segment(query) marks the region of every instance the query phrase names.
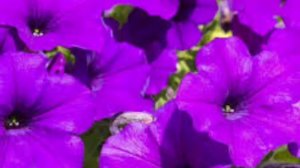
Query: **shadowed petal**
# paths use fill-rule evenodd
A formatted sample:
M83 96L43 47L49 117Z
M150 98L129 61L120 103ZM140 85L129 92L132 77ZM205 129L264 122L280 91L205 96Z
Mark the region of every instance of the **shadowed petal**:
M230 165L231 161L228 154L228 149L226 145L213 141L206 133L198 132L193 129L192 119L186 113L177 110L177 108L173 101L158 111L158 117L156 121L149 125L136 123L126 126L124 130L118 134L108 139L102 150L100 157L100 165L106 167L117 167L130 165L130 167L145 167L149 168L158 167L201 167L205 168ZM215 152L217 152L221 157L216 156ZM209 150L213 150L213 152L208 152Z
M264 0L266 1L254 0L250 1L246 0L231 0L232 8L233 10L237 12L238 18L241 23L250 27L257 33L261 35L266 35L270 30L274 29L274 28L277 23L276 16L279 15L280 11L280 7L281 1L279 0Z
M149 4L149 1L141 0L113 0L114 4L130 5L136 7L140 8L144 10L151 15L155 16L159 16L165 19L169 19L173 17L175 14L179 5L179 0L152 0Z
M149 78L149 67L144 53L140 50L128 44L122 43L117 43L112 39L108 37L106 41L107 50L103 49L100 53L82 50L74 49L72 50L78 60L74 66L71 65L67 71L70 74L74 76L90 88L96 95L97 115L96 119L101 119L104 117L108 117L124 111L142 111L147 110L152 106L152 102L144 98L145 92Z

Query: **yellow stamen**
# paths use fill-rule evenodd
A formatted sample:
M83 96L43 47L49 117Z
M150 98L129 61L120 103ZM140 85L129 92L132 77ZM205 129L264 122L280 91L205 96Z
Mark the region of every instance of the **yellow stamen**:
M36 28L35 30L34 28L33 34L34 36L39 37L44 35L42 31L41 30Z
M223 108L223 111L227 113L233 113L235 110L229 105L225 105L225 108Z
M20 126L20 123L16 117L14 117L10 119L7 121L7 126L11 128L15 128Z

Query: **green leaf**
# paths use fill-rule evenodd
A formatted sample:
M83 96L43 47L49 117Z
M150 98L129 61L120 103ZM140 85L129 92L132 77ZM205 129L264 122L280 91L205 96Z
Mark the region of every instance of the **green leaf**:
M84 142L85 148L84 168L98 168L98 162L100 151L102 146L110 135L109 127L110 123L110 120L102 120L102 121L95 123L93 127L87 132L81 136Z

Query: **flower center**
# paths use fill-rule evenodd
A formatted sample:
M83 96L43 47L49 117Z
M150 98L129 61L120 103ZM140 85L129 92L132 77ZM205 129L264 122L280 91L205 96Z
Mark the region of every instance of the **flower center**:
M44 35L44 34L40 29L36 28L33 30L33 36L38 37L40 37Z
M247 115L247 109L245 100L243 96L234 96L232 97L228 97L222 107L222 111L225 117L230 120L235 120L240 118L246 115Z
M55 27L53 23L53 15L50 13L31 13L27 19L27 25L29 29L34 37L39 37L43 36L47 33L51 31Z
M228 97L222 107L222 111L226 114L230 114L235 113L239 110L240 110L240 106L241 102L239 98L237 97Z
M23 117L19 116L21 115L17 115L13 114L15 115L11 115L6 118L4 124L5 129L9 130L12 129L18 129L26 126L27 124L27 120Z
M229 104L225 104L227 105L224 105L223 109L222 109L224 113L231 113L235 112L235 109Z

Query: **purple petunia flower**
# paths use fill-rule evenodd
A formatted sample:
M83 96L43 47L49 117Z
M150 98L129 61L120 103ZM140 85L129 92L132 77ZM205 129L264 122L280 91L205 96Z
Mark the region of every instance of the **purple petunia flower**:
M218 9L217 2L214 0L180 0L180 5L178 10L175 16L170 20L172 25L168 32L167 36L168 40L168 45L175 47L177 49L183 50L188 49L200 42L201 34L198 27L201 24L206 24L210 22L215 16Z
M43 167L47 168L54 167L82 167L83 163L83 143L78 135L84 132L90 127L93 122L92 118L94 113L93 98L89 90L71 76L65 75L52 75L48 74L45 68L46 59L40 55L20 53L7 53L0 56L0 91L0 122L0 135L1 137L0 142L1 150L0 167L12 168L15 167L21 168L32 167Z
M105 3L100 0L65 0L61 1L57 0L13 0L9 1L0 1L0 9L2 13L0 17L0 24L2 25L11 26L17 29L18 34L28 47L33 50L50 50L57 46L72 47L78 47L90 49L97 49L101 48L103 43L102 34L103 28L101 18L101 12L105 6Z
M123 41L128 42L143 49L146 53L148 61L152 68L150 82L147 92L150 95L159 93L162 89L166 88L169 78L176 70L176 61L177 63L176 52L177 49L189 49L200 41L201 33L198 27L201 24L207 23L212 20L216 13L217 9L217 3L213 0L180 0L180 5L178 10L174 16L168 20L165 20L156 16L150 16L142 10L138 9L134 9L129 16L128 21L121 29L118 23L111 19L106 19L106 21L113 31L115 38L119 41Z
M163 89L167 88L169 80L169 79L176 71L177 58L177 54L175 50L169 49L160 50L161 45L156 43L155 43L151 46L152 48L152 54L147 54L148 56L148 61L151 66L150 73L149 83L146 92L147 95L152 95L159 94Z
M277 52L277 53L286 57L292 57L296 58L299 57L300 53L298 45L300 33L300 29L296 27L292 28L288 28L281 30L276 30L272 35L270 38L268 45L265 47L269 50L271 50ZM300 152L299 147L300 141L298 141L288 145L289 148L288 148L291 153L297 157L300 157Z
M253 31L259 35L264 36L268 34L269 32L275 28L275 26L278 22L276 17L280 15L281 11L281 0L266 0L262 1L258 0L228 0L229 5L232 10L237 14L238 19L240 23L251 28Z
M128 21L123 28L119 31L119 26L113 25L113 30L115 35L117 39L124 41L130 42L136 45L144 47L145 43L153 42L154 41L162 43L169 48L179 49L182 50L189 49L193 46L199 43L201 37L201 33L198 27L201 24L205 24L211 21L214 17L217 11L217 5L216 1L212 0L180 0L180 5L178 10L176 14L171 18L167 20L161 19L160 17L150 16L146 13L139 9L135 9L129 16Z
M68 64L66 67L66 72L74 76L91 89L96 95L97 115L96 119L101 119L104 117L109 117L117 113L125 111L138 111L152 107L152 101L144 99L145 91L149 78L149 67L143 51L128 44L116 43L112 38L108 37L106 39L106 49L100 52L91 51L74 48L71 50L76 59L74 64Z
M123 131L109 138L103 146L100 156L100 163L101 167L117 168L122 167L128 167L137 168L142 167L146 168L167 167L165 168L182 167L205 168L223 166L232 164L229 155L228 148L226 145L213 141L207 134L207 133L195 131L192 125L192 120L187 113L178 110L175 104L172 102L159 110L157 120L149 125L140 123L136 123L126 126Z
M276 51L279 55L286 56L292 56L296 57L300 55L300 52L298 44L299 43L300 31L300 27L296 27L290 28L291 27L280 30L273 31L275 32L270 36L270 40L269 38L268 43L265 48L269 50Z
M205 24L211 21L214 17L217 11L217 5L216 1L212 0L180 0L180 5L175 16L170 19L166 20L160 18L147 15L146 13L136 8L130 15L128 19L128 23L121 30L121 32L117 32L119 27L114 25L113 27L116 38L121 40L130 42L136 45L142 46L146 43L155 41L163 43L163 45L167 45L169 48L173 48L182 50L189 49L193 46L199 43L201 35L200 31L198 27L201 24Z
M264 48L267 44L270 37L270 36L275 29L276 28L271 28L267 33L262 35L256 32L251 26L241 22L239 18L238 12L233 9L232 1L228 0L221 0L220 2L221 18L221 25L224 31L228 31L230 30L232 32L233 36L238 37L246 44L249 50L249 51L253 56L260 53ZM243 16L243 11L241 15ZM238 2L233 2L236 3Z
M233 36L238 37L246 44L249 50L249 51L253 56L262 52L265 47L268 43L268 41L273 32L273 30L272 30L265 35L260 35L252 30L251 28L241 23L240 22L238 17L234 17L231 22L229 26L233 34Z
M297 0L284 0L283 7L283 8L280 14L282 17L286 27L300 27L300 19L299 8L300 2Z
M169 77L176 72L176 67L177 59L176 50L167 46L166 34L171 25L170 23L156 16L150 16L142 10L138 9L134 9L131 13L126 24L120 30L119 27L120 26L114 19L106 18L106 22L112 29L114 34L114 38L118 41L123 42L127 42L144 50L146 54L148 63L151 67L150 74L150 82L148 87L145 93L149 95L157 94L161 91L167 87ZM157 26L154 28L153 26Z
M178 91L177 100L180 109L188 111L194 120L195 127L199 130L208 130L213 138L229 145L232 153L232 158L237 166L255 167L269 151L273 150L282 145L299 140L298 130L300 125L299 116L300 112L299 107L300 94L299 90L300 76L299 69L297 65L297 57L281 56L274 52L265 50L254 57L251 56L246 47L238 38L231 38L227 39L218 39L201 49L197 57L197 64L198 74L188 74L184 79Z
M23 43L21 41L17 36L16 32L12 29L5 27L0 27L0 54L2 54L8 51L15 51L25 49L25 47Z

